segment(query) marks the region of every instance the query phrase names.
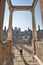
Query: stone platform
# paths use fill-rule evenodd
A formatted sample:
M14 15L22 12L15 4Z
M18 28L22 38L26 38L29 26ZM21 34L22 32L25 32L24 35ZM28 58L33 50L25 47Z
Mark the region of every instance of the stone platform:
M39 65L37 61L34 59L33 58L32 46L30 45L24 44L26 45L20 44L14 44L12 51L14 55L13 63L15 63L12 65ZM22 50L22 55L20 52L21 48Z

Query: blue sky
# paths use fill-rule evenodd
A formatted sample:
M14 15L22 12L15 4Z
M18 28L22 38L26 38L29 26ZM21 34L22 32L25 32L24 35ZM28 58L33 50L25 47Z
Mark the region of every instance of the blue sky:
M14 11L13 14L12 24L13 28L16 27L20 28L18 27L20 27L22 31L25 30L27 30L29 26L30 29L32 29L32 15L30 11ZM39 0L38 2L35 9L35 18L36 24L37 26L36 26L38 30L38 25L40 25L40 26L42 30L42 23L41 16L40 12L41 14L40 9L40 5ZM17 5L21 6L19 5L24 6L22 5L27 6L28 6L32 5L33 1L34 0L11 0L13 5ZM4 18L3 30L5 26L8 28L9 20L9 11L8 6L6 1L5 11Z

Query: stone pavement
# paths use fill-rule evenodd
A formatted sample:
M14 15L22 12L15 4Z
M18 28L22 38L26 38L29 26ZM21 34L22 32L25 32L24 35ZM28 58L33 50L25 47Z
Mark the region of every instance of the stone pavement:
M25 45L21 44L22 45L18 44L14 44L12 51L14 55L13 64L14 65L39 65L37 61L34 59L33 58L32 47L26 44ZM19 51L22 50L22 53Z

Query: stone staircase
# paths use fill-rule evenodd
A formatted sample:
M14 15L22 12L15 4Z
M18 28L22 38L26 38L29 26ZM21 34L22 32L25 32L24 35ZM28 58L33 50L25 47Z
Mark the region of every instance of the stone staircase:
M32 47L27 45L23 45L23 46L20 45L17 45L17 44L13 46L13 51L12 51L14 55L14 59L13 60L14 65L39 65L38 62L35 59L33 59L33 55L32 52L30 52L30 51L32 51ZM23 50L23 54L20 54L20 50L21 48L20 47L22 47L22 50ZM26 51L28 49L28 51ZM25 49L24 48L25 48ZM29 51L29 52L28 51Z
M13 59L14 65L39 65L36 60L32 60L34 59L30 56L23 56L23 57L19 55L17 56L15 56L14 61Z

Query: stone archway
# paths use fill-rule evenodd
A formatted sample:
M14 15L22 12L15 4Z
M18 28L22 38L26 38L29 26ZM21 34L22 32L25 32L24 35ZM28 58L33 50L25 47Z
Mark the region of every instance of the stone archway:
M37 40L37 36L36 27L35 20L34 16L35 18L34 11L34 10L38 0L35 1L35 0L34 1L32 5L33 6L13 6L11 2L11 0L7 0L9 7L11 17L10 15L10 19L12 16L13 11L20 11L18 10L23 11L29 11L29 9L32 13L32 21L33 33L33 40ZM9 19L9 21L10 25L9 23L10 28L9 26L10 29L11 31L11 29L10 26L11 28L10 24L12 24L12 22L11 23ZM10 40L10 37L13 37L9 34L8 37ZM9 33L9 31L7 32ZM11 21L12 21L12 20L11 20Z
M7 0L7 2L9 6L10 13L9 22L8 35L7 39L8 41L12 41L12 17L13 11L29 11L30 10L32 14L32 26L33 30L32 35L32 41L33 53L34 55L36 52L35 47L35 43L38 39L37 36L36 25L35 20L35 16L34 11L38 0L34 0L33 4L31 5L33 6L13 6L11 2L11 0ZM10 32L10 33L9 34L9 32Z
M1 35L3 24L4 13L5 5L5 0L3 1L4 0L0 0L0 41L2 36ZM40 0L40 5L42 18L42 22L43 22L43 0ZM37 0L36 1L34 0L34 1L31 8L29 9L34 8L35 8L37 1ZM12 6L12 10L13 8L12 4L10 0L6 0L8 1L8 4L11 8ZM28 7L24 7L22 8L22 7L20 8L25 10L27 9L28 11ZM20 7L15 7L14 9L16 10L17 8L19 10ZM3 2L3 6L2 4ZM43 24L43 23L42 23L42 24Z
M30 7L24 7L12 6L11 1L9 0L7 0L8 2L10 13L11 17L12 15L11 11L12 13L12 9L13 11L16 10L21 10L19 9L24 10L22 9L27 10L31 10L33 18L33 23L34 21L33 26L33 37L34 35L33 39L37 40L37 37L36 28L34 16L34 12L33 12L37 2L37 0L34 0L33 5ZM5 0L0 0L0 56L1 56L0 59L0 65L2 65L2 60L3 62L2 56L3 58L3 54L2 51L3 53L2 45L3 47L1 40L2 42L2 38L1 37L2 37L2 33L3 21L4 16L5 4ZM40 0L41 11L42 19L42 23L43 21L43 0ZM2 3L3 3L3 4L2 5ZM10 29L11 29L11 28L10 27ZM11 37L12 39L12 36Z

